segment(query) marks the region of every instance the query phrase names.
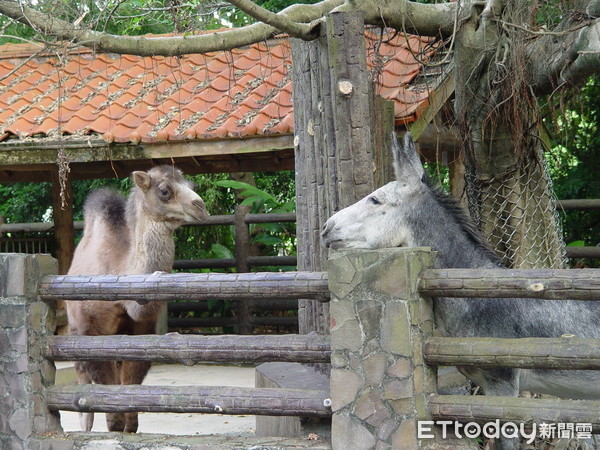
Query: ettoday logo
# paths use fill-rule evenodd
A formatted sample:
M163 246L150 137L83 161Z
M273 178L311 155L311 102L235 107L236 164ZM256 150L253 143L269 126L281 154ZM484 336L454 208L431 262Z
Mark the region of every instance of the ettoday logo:
M441 438L446 439L449 433L458 438L476 438L480 437L491 438L524 438L527 444L532 444L537 437L548 439L557 438L570 438L587 439L591 438L592 427L591 423L562 423L518 424L511 422L501 423L497 420L483 424L472 422L464 423L446 420L432 421L418 421L417 438L422 439L434 438L434 426L441 427Z

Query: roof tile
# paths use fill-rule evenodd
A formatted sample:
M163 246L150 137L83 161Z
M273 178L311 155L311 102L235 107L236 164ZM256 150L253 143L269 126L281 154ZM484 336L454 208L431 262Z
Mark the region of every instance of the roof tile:
M291 66L291 51L289 38L279 38L231 51L179 57L147 57L95 53L87 49L76 50L67 56L61 66L51 52L40 52L40 47L27 44L7 44L0 47L0 77L6 76L0 88L0 134L4 140L7 132L21 138L43 133L55 137L57 133L70 134L98 133L109 142L149 142L191 139L207 139L293 133ZM413 92L407 87L418 74L421 67L409 49L416 53L432 43L430 39L398 35L381 43L377 60L373 56L375 44L380 38L379 32L367 31L371 70L379 74L379 92L385 97L394 101L397 120L413 121L427 103L427 91Z

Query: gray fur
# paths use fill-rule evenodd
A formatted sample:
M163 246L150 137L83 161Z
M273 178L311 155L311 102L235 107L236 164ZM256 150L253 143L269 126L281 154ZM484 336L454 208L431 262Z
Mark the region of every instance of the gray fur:
M438 252L435 268L501 268L499 260L489 249L473 223L456 202L430 183L425 177L415 149L410 136L406 138L402 148L394 135L392 148L394 152L397 180L388 184L351 206L335 214L326 222L322 235L323 244L332 248L377 248L393 246L429 247ZM555 301L535 299L494 299L434 298L436 325L444 335L458 337L489 337L512 338L537 337L559 337L564 334L571 334L584 338L600 338L600 304L596 302L572 301ZM486 394L515 396L526 390L575 399L600 398L600 371L562 371L511 369L462 369L463 373L481 386ZM502 448L513 448L514 443L502 442Z

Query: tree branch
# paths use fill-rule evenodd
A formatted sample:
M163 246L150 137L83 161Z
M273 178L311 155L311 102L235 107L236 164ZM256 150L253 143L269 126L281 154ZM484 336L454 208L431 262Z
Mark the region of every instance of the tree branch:
M600 73L600 19L596 19L594 22L582 29L574 31L563 36L545 36L530 43L527 50L531 68L533 72L531 75L533 88L536 95L542 95L551 93L564 85L580 85L591 75Z
M426 36L439 37L449 37L454 31L456 8L461 6L456 2L449 3L427 4L419 3L406 0L383 1L377 0L364 0L360 1L347 1L333 11L345 11L358 9L364 12L364 20L366 24L384 27L390 27L400 31ZM468 15L468 9L463 15Z
M289 19L283 14L277 14L267 10L248 0L228 0L228 2L255 19L271 26L294 37L306 40L312 40L317 37L314 33L314 28L308 24L304 23L299 23Z
M316 21L337 7L341 9L359 9L365 13L365 23L373 25L390 27L427 36L449 36L453 31L457 3L424 4L403 0L398 0L382 2L377 0L364 0L344 3L344 0L324 0L313 5L295 4L276 14L272 13L252 4L249 0L232 0L231 3L262 22L232 30L188 36L158 37L142 37L116 36L75 26L71 24L10 0L0 0L0 13L29 26L43 34L101 51L144 56L175 56L187 54L229 50L265 40L282 31L303 39L315 39L314 26L309 23Z
M278 29L273 26L263 23L258 23L241 28L225 31L189 36L157 37L142 37L116 36L105 33L76 27L65 21L55 18L13 1L0 0L0 13L34 28L41 33L101 51L112 52L122 54L133 54L141 56L176 56L194 53L204 53L216 51L229 50L265 40L278 33ZM331 11L335 7L341 4L344 0L326 0L313 5L292 5L278 14L286 17L283 22L307 23L319 18Z

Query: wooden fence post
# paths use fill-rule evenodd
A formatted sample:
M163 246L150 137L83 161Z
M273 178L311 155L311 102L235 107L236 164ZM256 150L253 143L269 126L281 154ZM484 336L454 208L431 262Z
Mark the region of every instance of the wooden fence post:
M235 254L236 268L238 273L249 272L248 258L250 254L250 238L249 227L245 220L246 216L250 211L250 206L237 204L235 207ZM249 301L239 301L236 306L238 327L238 334L251 334L252 331L250 323L250 306Z
M421 269L431 267L434 256L428 249L347 250L331 253L329 261L332 366L330 388L332 403L332 449L355 449L386 448L414 450L431 444L431 440L422 442L417 437L417 420L428 420L427 399L430 393L436 392L435 372L424 364L422 352L422 340L431 334L433 327L433 315L430 302L420 297L417 290L417 278Z
M388 182L388 165L383 161L391 153L381 146L388 144L394 125L394 112L392 103L374 99L371 77L367 66L363 16L358 12L336 12L328 16L319 38L310 42L292 38L296 180L298 255L298 270L321 271L327 254L320 241L320 231L326 220L335 212L355 202L375 189L379 183ZM316 302L301 300L299 304L299 328L301 334L317 331L321 334L328 334L329 315L327 306Z
M45 359L43 350L48 336L54 333L55 318L53 309L49 303L40 300L37 296L38 283L42 276L58 272L57 261L46 255L0 254L0 364L0 447L14 450L29 449L31 440L37 435L62 431L60 424L58 413L49 411L46 405L45 388L55 383L55 365Z

